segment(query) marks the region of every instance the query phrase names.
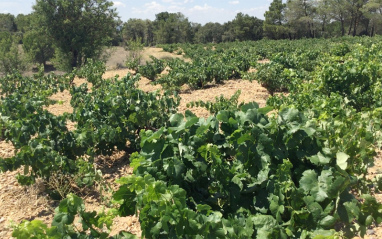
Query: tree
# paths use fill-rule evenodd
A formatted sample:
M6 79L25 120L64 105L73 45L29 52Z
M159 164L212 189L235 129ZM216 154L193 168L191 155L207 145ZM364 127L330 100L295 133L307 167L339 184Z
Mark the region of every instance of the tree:
M286 5L286 9L285 16L287 21L290 28L290 32L293 36L293 38L309 37L310 38L315 37L315 24L316 10L314 0L289 0Z
M23 15L25 14L18 14L16 18L15 19L15 23L17 27L17 31L21 33L24 33L30 30L32 26L32 22L33 14Z
M45 31L42 29L34 29L25 33L23 37L23 48L24 50L28 55L31 61L45 65L44 66L45 69L46 67L46 62L52 58L54 54L54 50L53 45L51 41L45 37Z
M154 34L153 23L152 21L147 19L145 20L132 18L123 24L122 30L122 34L123 42L127 43L131 41L135 42L139 39L140 39L140 43L145 45L146 46L150 46L153 44L154 40Z
M209 22L199 28L195 35L196 35L195 38L196 42L201 43L220 43L222 40L222 36L224 32L224 30L223 26L219 23L215 23Z
M154 26L153 22L147 19L146 21L145 19L146 27L145 32L146 40L146 44L147 46L151 46L153 45L155 41Z
M223 36L223 40L229 41L233 41L237 40L239 41L254 40L258 40L262 39L263 35L263 20L253 17L249 16L248 14L238 13L233 21L225 24L226 31L225 31Z
M362 18L364 18L362 10L363 6L366 4L367 0L347 0L348 3L347 4L351 17L350 23L348 31L348 35L351 35L355 36L357 35L357 31L361 21L365 19ZM366 31L367 33L367 29L366 27Z
M147 30L146 21L141 19L137 19L133 18L134 19L129 19L125 24L124 22L122 33L123 31L123 38L125 42L132 41L136 41L139 39L142 41L139 43L145 44L146 42L146 34Z
M11 33L4 31L0 31L0 72L4 74L6 74L11 73L15 71L22 71L26 69L26 65L23 57L18 46L18 43L19 39L14 39L16 38L11 35Z
M123 22L120 18L116 18L118 19L115 19L115 24L114 22L115 27L113 32L111 36L111 45L114 46L120 46L123 42Z
M371 0L363 6L362 10L363 14L371 20L371 31L370 35L372 36L376 34L377 30L377 26L380 26L382 23L382 0Z
M11 14L7 13L9 14L0 14L0 31L5 31L14 32L18 29L17 28L15 21L15 17Z
M284 26L285 22L285 12L286 4L282 4L282 0L273 0L272 4L271 2L268 12L267 10L264 15L265 19L263 26L263 32L264 36L270 39L278 39L287 38L287 33L288 31L286 26Z
M126 47L125 48L128 52L127 58L126 61L126 65L128 68L133 70L136 71L138 70L139 65L141 65L142 56L142 52L144 49L144 44L143 44L141 39L139 38L138 38L134 40L130 40L126 43Z
M323 0L319 1L316 1L316 5L317 13L318 18L321 23L321 36L324 36L326 33L326 27L329 22L330 22L330 17L329 10L330 12L330 7L328 3L328 0Z
M108 45L115 30L115 26L117 14L112 7L113 3L106 0L36 0L36 4L33 7L36 13L39 17L39 24L43 27L47 29L48 36L53 40L56 47L56 57L59 61L61 68L68 70L81 66L86 63L88 58L99 58L103 51L104 46Z
M16 19L16 25L17 23L19 33L23 36L22 39L22 44L24 51L27 55L30 61L41 64L43 64L45 69L47 61L51 59L54 54L54 50L53 43L50 38L46 38L47 32L46 28L38 26L38 16L34 13L27 15L23 15L19 14Z
M192 41L192 30L191 25L187 18L181 13L176 13L160 12L162 13L156 14L156 18L154 22L153 22L155 30L154 31L156 43L159 44L184 43Z

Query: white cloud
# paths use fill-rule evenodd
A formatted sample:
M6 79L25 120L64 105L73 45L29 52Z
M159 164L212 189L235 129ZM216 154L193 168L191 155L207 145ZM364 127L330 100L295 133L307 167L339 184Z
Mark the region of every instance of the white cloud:
M125 7L127 6L123 3L119 1L113 1L114 6L117 7Z
M155 15L161 12L167 11L170 12L182 12L190 21L199 23L216 22L224 23L233 19L237 12L241 12L264 19L264 12L269 9L269 5L273 0L254 1L232 0L221 1L182 0L142 0L138 1L126 0L109 0L114 2L114 7L117 8L122 20L126 21L130 18L134 18L155 20ZM32 12L32 6L35 4L36 0L0 0L0 13L5 13L9 12L15 16L20 13L27 14ZM250 6L248 2L252 2ZM227 4L230 6L226 8ZM287 0L283 0L284 3Z
M248 14L252 16L254 16L260 19L264 19L264 12L268 10L269 8L269 6L265 5L262 6L253 8L246 9L241 11L243 13Z
M202 5L204 6L196 5L189 10L190 11L206 11L212 9L212 7L207 4Z
M132 8L134 14L142 14L144 15L140 18L146 17L151 19L158 13L167 11L168 12L175 13L179 12L183 13L188 12L186 8L179 5L183 5L177 2L173 2L172 1L170 5L161 4L155 1L152 1L152 2L144 4L144 6L140 8L135 8L137 7ZM161 0L163 1L161 2L166 1L170 2L170 0Z
M8 1L0 0L0 13L9 13L15 16L22 13L23 14L29 14L31 11L32 13L32 5L35 4L35 1L31 0L18 0Z
M192 22L200 23L204 24L208 22L226 22L225 18L233 19L235 13L233 11L224 9L225 8L218 8L205 4L203 5L196 5L191 8L188 8L183 12L186 17Z
M189 0L182 1L168 0L161 0L162 2L167 4L181 6L188 3L189 2L191 1ZM193 0L191 0L192 3Z
M225 4L239 2L236 4L231 5L227 8L222 5L215 5L207 1L183 0L150 0L146 2L142 0L140 4L134 4L129 7L127 3L125 8L120 8L121 15L127 18L134 18L155 20L155 15L161 12L166 12L175 13L180 12L192 22L204 24L208 22L218 22L222 23L233 20L238 12L239 12L263 19L264 19L264 13L269 7L269 3L265 2L269 0L265 0L262 4L256 4L251 8L244 8L243 1L237 0L229 0L225 1ZM126 3L126 1L120 0L114 0L118 1ZM242 5L242 7L237 7Z
M133 12L135 13L144 14L148 14L153 13L155 14L164 11L164 7L160 4L155 1L152 2L144 4L143 8L132 8Z

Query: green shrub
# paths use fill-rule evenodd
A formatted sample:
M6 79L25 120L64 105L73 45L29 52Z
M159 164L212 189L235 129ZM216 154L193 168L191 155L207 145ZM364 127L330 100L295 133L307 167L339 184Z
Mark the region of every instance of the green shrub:
M24 57L19 47L17 39L13 39L12 36L8 35L8 37L6 34L0 38L0 72L4 74L8 74L12 73L16 71L21 72L25 70L26 70L27 65Z

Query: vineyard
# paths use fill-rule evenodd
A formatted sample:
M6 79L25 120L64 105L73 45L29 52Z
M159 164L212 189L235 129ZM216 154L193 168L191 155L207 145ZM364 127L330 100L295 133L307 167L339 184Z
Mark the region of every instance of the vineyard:
M201 45L189 44L161 45L164 51L180 55L172 58L157 58L153 55L142 65L128 64L130 73L105 78L106 67L104 63L90 60L86 66L64 75L44 74L42 70L30 77L15 73L1 77L1 100L0 111L1 143L11 145L14 150L0 159L0 172L17 172L17 182L26 189L38 184L44 186L43 192L59 202L49 223L32 218L12 223L12 236L16 238L298 238L350 238L367 235L369 230L382 223L382 203L374 197L382 190L382 182L379 169L369 174L382 144L382 37L348 38L242 42ZM105 165L113 165L114 155L119 155L126 167L115 182L105 179ZM126 229L112 230L118 219L138 217L140 232ZM93 211L86 208L84 199L91 190L100 195L104 209ZM51 108L58 108L65 104L72 110L53 113ZM67 102L57 99L57 95L66 93L70 96ZM228 96L223 87L236 90ZM151 90L142 90L142 81L146 84ZM206 98L204 93L213 95L213 101ZM243 102L242 94L251 99Z

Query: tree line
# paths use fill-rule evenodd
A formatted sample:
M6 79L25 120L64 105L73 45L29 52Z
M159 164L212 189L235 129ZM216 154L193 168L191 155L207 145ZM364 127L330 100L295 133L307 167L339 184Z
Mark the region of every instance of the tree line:
M263 34L262 32L263 20L247 15L249 14L238 13L233 20L223 24L210 22L204 25L191 22L181 13L174 13L162 12L157 14L154 21L138 19L130 19L122 25L121 37L125 40L135 40L140 39L142 43L148 46L158 44L187 43L216 43L232 41L260 40Z
M11 58L20 54L17 45L21 45L28 57L28 61L42 64L46 66L47 61L53 60L55 66L61 69L69 70L82 65L90 58L99 58L102 54L104 46L125 46L130 42L140 43L144 46L154 46L158 44L187 43L217 43L229 41L235 41L258 40L262 38L262 32L263 20L239 12L234 19L224 24L216 23L208 23L204 25L190 22L182 13L175 13L163 12L156 14L155 20L130 19L126 22L121 21L111 2L104 0L100 1L90 0L78 0L66 5L64 0L45 0L37 1L33 8L33 12L27 15L21 14L15 16L11 14L0 14L0 68L0 72L10 71L15 62L10 62ZM24 65L19 62L19 66ZM6 65L10 67L1 67Z
M45 65L48 60L54 62L54 66L65 70L70 70L84 64L90 58L100 58L104 51L104 47L109 45L122 46L129 42L134 42L147 46L153 46L159 44L186 43L213 43L267 39L290 39L365 35L373 36L382 32L380 26L382 22L382 0L286 0L273 0L268 10L264 15L265 21L239 12L233 20L223 24L210 22L203 25L189 21L182 13L175 13L163 12L156 14L155 20L131 19L125 22L121 21L111 1L103 0L36 0L32 13L27 15L0 14L0 72L8 72L15 69L22 70L20 44L27 55L27 61Z
M290 39L332 37L338 37L347 35L354 36L366 35L371 36L378 34L382 34L382 16L382 0L289 0L285 1L279 0L273 0L268 10L264 13L265 20L259 19L248 14L238 13L234 19L223 24L210 22L203 25L196 23L189 22L187 18L181 13L172 13L164 12L157 14L154 21L138 19L130 19L122 25L122 35L123 39L132 40L141 39L142 43L148 46L158 44L182 43L186 42L191 43L214 43L236 41L259 40L264 38L269 39Z
M127 41L140 39L141 42L147 46L152 46L158 44L187 43L215 43L231 41L235 41L258 40L263 38L263 20L239 12L233 20L223 24L210 22L204 25L197 23L190 22L182 13L176 13L162 12L157 14L155 20L141 19L132 18L123 23L119 18L114 19L115 28L110 36L113 45L119 45ZM36 19L42 16L36 16L36 10L32 13L27 15L21 14L15 16L11 14L0 14L0 31L16 34L23 36L26 32L37 29L41 27ZM60 25L63 27L66 25Z
M382 33L381 22L382 24L382 0L290 0L286 1L278 0L273 0L268 11L264 14L265 18L263 26L263 37L271 39L292 39L307 38L330 37L335 37L348 35L353 36L367 35L372 36Z

